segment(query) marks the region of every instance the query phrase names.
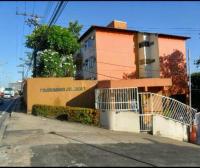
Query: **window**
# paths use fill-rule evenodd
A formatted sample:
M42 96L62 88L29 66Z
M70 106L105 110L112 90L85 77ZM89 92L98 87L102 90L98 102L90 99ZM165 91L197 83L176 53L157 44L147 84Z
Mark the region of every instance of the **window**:
M145 60L146 62L146 64L150 64L155 62L155 59L145 59L147 60L142 59L140 60L139 61L140 66L141 65L145 64Z
M96 62L96 59L93 55L91 58L90 56L89 63L89 68L93 68Z
M89 57L89 58L85 60L84 67L85 71L86 70L90 69L94 67L96 62L96 58L93 56Z
M85 49L88 48L92 47L94 42L94 37L92 36L88 38L85 42Z
M88 70L88 59L86 59L84 65L84 69L87 70Z
M140 43L139 44L139 48L146 47L148 47L154 44L154 42L144 41Z

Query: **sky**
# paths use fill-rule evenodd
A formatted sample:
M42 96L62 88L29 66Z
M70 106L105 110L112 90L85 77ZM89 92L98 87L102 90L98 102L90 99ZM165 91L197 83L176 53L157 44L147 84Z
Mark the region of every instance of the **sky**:
M119 2L121 1L106 1L102 2L92 1L69 1L66 7L55 24L63 26L68 26L69 21L73 21L77 20L83 27L81 34L85 32L91 25L105 26L113 20L119 20L127 22L128 29L150 32L171 34L188 36L192 38L186 41L186 49L190 48L190 54L191 60L190 62L191 72L197 72L199 71L194 64L194 61L200 57L200 23L199 19L200 13L200 2L183 2L179 1L175 2L149 2L145 1L141 2L133 1ZM29 18L20 15L16 15L16 11L20 13L36 14L43 17L40 21L40 23L48 23L49 20L52 14L57 2L43 1L0 1L0 17L1 19L0 26L0 86L6 87L9 82L14 82L21 79L21 72L22 68L17 66L23 62L19 58L25 58L26 56L25 52L32 51L25 47L25 35L32 33L33 28L25 24L25 20ZM29 71L28 76L31 76L31 71Z

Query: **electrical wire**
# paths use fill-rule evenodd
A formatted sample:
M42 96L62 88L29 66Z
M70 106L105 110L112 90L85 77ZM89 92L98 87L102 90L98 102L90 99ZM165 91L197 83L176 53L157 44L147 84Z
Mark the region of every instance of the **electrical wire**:
M53 6L53 2L52 1L48 1L48 3L45 10L44 15L44 17L41 22L44 23L45 23L46 19L47 19L48 15L51 10Z
M181 30L186 31L184 30L189 31L200 31L200 26L199 28L189 27L162 27L164 28L160 27L156 27L152 28L153 27L147 27L133 26L128 26L127 28L128 30L133 29L141 29L145 30L143 29L148 30L160 30L167 29L178 30L183 31ZM90 25L83 25L83 26L88 28L92 26ZM102 27L107 27L105 26L99 26Z
M23 45L25 32L25 26L26 16L24 15L23 28L22 32L23 31L22 37L22 41L21 44L22 42L21 53L21 57L23 55L24 49ZM24 5L25 15L26 13L26 1L24 2L25 4L24 3L25 7Z
M55 19L57 15L57 14L62 6L64 2L62 1L60 2L58 2L55 8L51 17L49 21L49 25L48 23L49 27L53 24L53 22Z
M49 20L49 24L55 14L57 9L58 9L58 5L59 6L61 2L57 2L56 7L55 7L53 12Z
M55 24L58 19L66 6L68 2L69 1L60 1L62 2L58 3L50 20L48 25L49 27L54 24Z
M122 80L124 78L120 78L106 74L98 73L93 71L83 70L81 71L83 72L87 72L93 74L102 76L107 77L114 79ZM181 75L179 74L172 74L175 75ZM183 74L186 75L186 73ZM152 73L152 75L153 75L153 74Z
M56 23L61 14L65 8L68 2L69 1L64 1L64 3L59 12L58 15L55 20L54 23Z
M18 55L18 25L16 21L16 63L17 65ZM17 5L17 0L16 3L16 14L18 10Z
M128 27L128 30L133 30L143 33L141 32L150 33L161 34L165 34L178 35L178 34L183 36L187 36L199 34L200 30L200 28L197 29L193 28L195 29L184 28L186 29L182 28L183 29L179 28L167 28L165 29L166 28L157 28L153 29L133 27ZM82 34L92 26L90 25L82 25L84 26L81 31L82 33L80 34ZM166 33L166 30L167 29L167 32L169 30L171 31ZM106 27L104 26L103 26L101 27ZM159 32L157 31L160 30Z
M98 73L86 70L82 70L82 71L94 74L103 76L115 79L122 79L117 77L116 77L105 74Z
M32 13L34 16L35 10L35 1L33 1L33 6Z

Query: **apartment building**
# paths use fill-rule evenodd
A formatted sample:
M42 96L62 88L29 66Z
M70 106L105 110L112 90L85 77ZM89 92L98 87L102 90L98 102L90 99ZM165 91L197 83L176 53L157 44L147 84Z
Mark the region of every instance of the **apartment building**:
M186 60L186 41L189 37L174 35L155 33L141 32L128 29L126 22L118 21L114 20L106 26L92 26L80 37L79 41L81 45L80 51L74 56L77 64L77 79L96 80L100 81L111 80L120 80L127 79L125 80L147 79L147 82L155 79L158 83L160 79L172 79L172 86L165 88L165 92L167 91L169 95L173 96L185 103L188 92Z

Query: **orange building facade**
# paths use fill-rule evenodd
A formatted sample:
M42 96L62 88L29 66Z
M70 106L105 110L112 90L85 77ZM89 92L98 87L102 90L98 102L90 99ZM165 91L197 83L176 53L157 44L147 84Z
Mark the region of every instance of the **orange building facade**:
M92 26L80 37L79 41L81 45L81 50L74 56L77 64L77 72L76 79L96 80L100 81L99 87L107 86L108 81L112 81L116 84L109 87L125 87L125 83L129 83L129 88L131 82L137 83L136 80L140 80L144 82L139 89L143 91L161 92L165 95L172 96L181 101L186 102L188 93L186 58L186 52L185 43L188 37L153 33L141 32L127 29L127 25L126 22L117 21L113 21L105 27L99 26ZM151 82L154 78L155 82ZM155 85L155 83L159 83Z

